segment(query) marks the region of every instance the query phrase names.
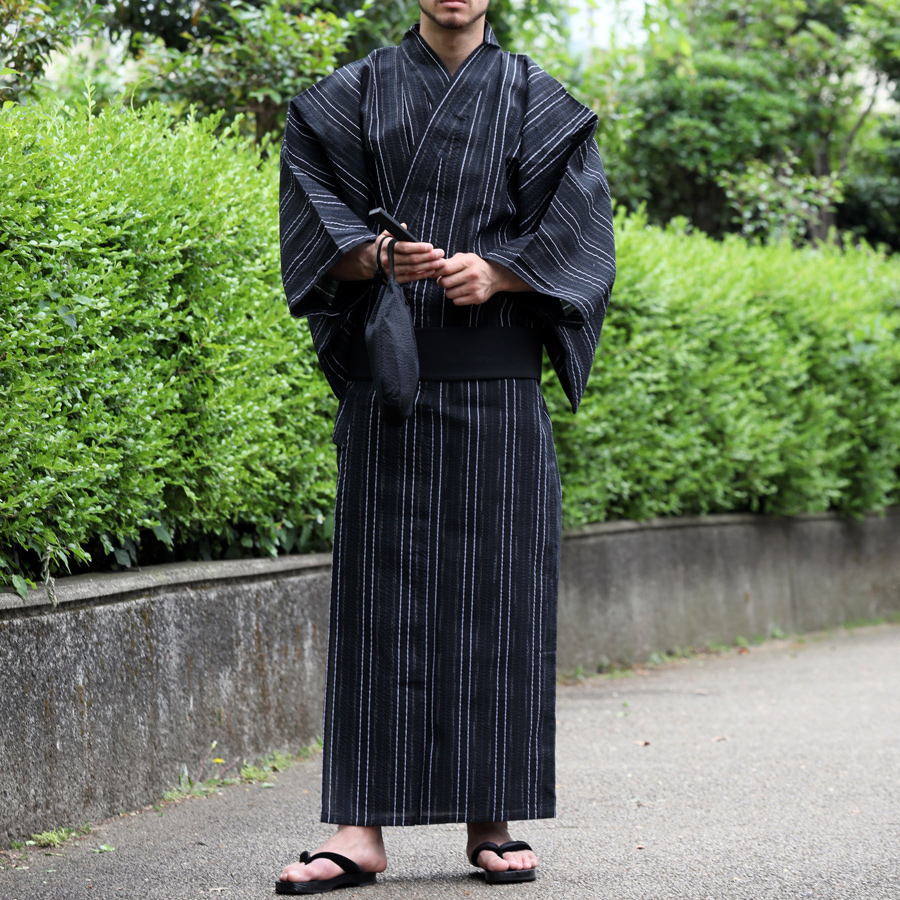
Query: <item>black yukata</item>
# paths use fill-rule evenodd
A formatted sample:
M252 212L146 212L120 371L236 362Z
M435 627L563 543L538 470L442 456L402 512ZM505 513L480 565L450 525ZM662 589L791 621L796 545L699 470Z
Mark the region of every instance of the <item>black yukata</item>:
M340 402L334 433L338 462L331 624L324 724L323 821L360 825L397 825L541 818L555 815L554 769L556 608L561 523L559 478L549 417L536 379L421 381L413 415L401 428L384 425L370 382L349 378L352 335L365 324L370 284L338 282L326 274L345 252L375 236L367 211L382 205L421 239L452 254L465 251L501 263L535 289L536 293L498 294L482 305L455 307L433 279L405 285L417 328L527 327L537 329L574 409L589 375L615 274L613 231L609 193L593 135L597 118L527 57L502 52L488 26L484 42L452 76L413 27L398 47L381 49L337 72L292 100L282 151L281 218L283 280L291 312L308 318L321 365Z

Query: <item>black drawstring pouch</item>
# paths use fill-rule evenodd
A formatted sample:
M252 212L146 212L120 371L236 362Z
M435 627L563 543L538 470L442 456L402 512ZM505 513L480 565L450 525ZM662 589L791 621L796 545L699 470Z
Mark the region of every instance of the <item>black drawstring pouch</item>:
M391 240L388 246L389 272L387 282L382 285L365 327L365 339L376 397L386 425L401 426L412 414L419 383L419 361L412 315L404 292L394 276L394 246L397 240Z

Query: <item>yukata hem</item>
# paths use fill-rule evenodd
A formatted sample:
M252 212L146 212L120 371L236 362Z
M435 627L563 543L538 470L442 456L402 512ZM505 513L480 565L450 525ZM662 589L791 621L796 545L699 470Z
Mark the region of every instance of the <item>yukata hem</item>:
M504 810L500 818L489 818L481 817L473 818L453 813L398 817L393 815L361 817L354 821L350 821L339 815L322 814L320 821L327 824L375 827L434 825L456 823L477 823L499 821L526 821L540 819L556 818L555 806L549 810L534 812L521 809L512 809Z

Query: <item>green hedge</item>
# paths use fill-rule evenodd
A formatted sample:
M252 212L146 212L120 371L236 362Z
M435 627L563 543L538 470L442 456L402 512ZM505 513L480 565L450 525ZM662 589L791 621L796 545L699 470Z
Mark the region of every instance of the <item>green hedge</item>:
M573 417L558 389L547 390L563 475L564 519L569 526L610 519L743 511L786 514L831 510L855 514L900 502L900 262L867 249L793 250L789 245L751 246L735 235L721 242L688 231L684 221L675 221L665 230L649 226L641 214L617 218L618 275L600 352L579 414Z
M280 284L277 231L277 159L261 164L241 139L214 136L215 120L174 122L161 105L139 112L107 110L96 118L82 111L11 107L0 114L0 353L0 577L38 577L42 565L52 573L68 560L128 564L136 557L135 541L142 529L164 543L193 544L192 551L207 556L323 547L334 474L329 425L333 402L317 371L308 331L287 315Z
M0 112L0 422L0 580L18 585L72 565L100 568L166 558L287 552L325 547L329 537L335 459L329 440L334 401L316 368L307 329L288 316L280 288L277 229L277 159L262 162L234 135L214 136L215 121L176 121L158 105L140 112L12 108ZM676 224L664 231L618 215L619 276L595 372L577 418L571 415L553 378L546 382L563 474L566 523L741 510L781 513L833 509L856 513L897 503L900 436L900 264L866 249L809 251L748 246L735 237L719 244Z

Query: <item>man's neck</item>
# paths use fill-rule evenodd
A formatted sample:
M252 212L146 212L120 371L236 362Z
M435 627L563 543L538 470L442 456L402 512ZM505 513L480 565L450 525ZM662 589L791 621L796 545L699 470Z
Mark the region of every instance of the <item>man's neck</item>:
M453 75L459 67L484 41L485 20L483 16L475 20L471 25L461 29L450 29L442 27L422 14L420 20L420 33L422 37Z

